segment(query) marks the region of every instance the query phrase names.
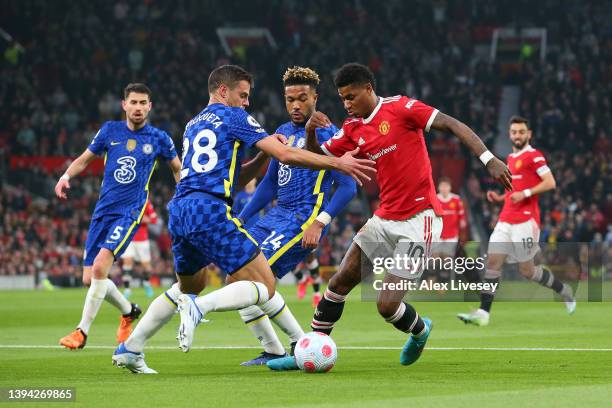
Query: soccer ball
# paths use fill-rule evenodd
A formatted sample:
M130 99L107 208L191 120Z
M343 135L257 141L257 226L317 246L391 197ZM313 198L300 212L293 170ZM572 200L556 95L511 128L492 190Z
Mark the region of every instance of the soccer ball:
M308 373L323 372L327 372L332 369L337 359L337 348L335 343L330 336L319 332L310 332L301 337L298 341L294 351L294 355L299 368Z

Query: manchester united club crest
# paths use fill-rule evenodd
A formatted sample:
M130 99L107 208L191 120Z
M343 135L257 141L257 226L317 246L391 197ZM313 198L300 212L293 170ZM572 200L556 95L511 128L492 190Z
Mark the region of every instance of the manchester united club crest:
M521 160L517 160L515 163L514 168L515 166L515 170L519 170L522 165L522 161Z
M456 204L453 202L452 201L449 205L450 208L453 209L455 208Z
M132 152L136 147L137 143L135 139L128 139L126 146L126 149L130 152Z
M388 134L390 129L390 125L388 121L382 121L379 126L379 131L382 135L386 135Z

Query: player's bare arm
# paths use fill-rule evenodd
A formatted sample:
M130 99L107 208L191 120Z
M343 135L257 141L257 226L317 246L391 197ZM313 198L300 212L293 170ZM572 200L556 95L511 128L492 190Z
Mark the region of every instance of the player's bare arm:
M338 158L325 156L301 149L287 146L281 143L274 137L267 137L255 143L257 147L278 160L282 163L314 169L322 169L337 170L354 178L359 185L362 186L362 180L368 180L372 179L364 172L376 172L375 167L375 162L367 159L358 159L354 157L358 152L358 148L350 152L345 153L342 157Z
M493 203L497 203L499 204L504 202L504 195L500 194L493 190L490 190L486 192L486 197L488 201Z
M169 165L176 183L180 182L180 174L182 165L180 160L177 156L172 159L169 163Z
M242 188L252 180L259 172L268 161L269 157L264 151L260 151L255 157L246 163L242 164L240 173L237 184L237 188ZM278 139L281 143L286 144L288 139L283 135L279 134L275 134L272 136Z
M431 127L434 129L454 134L457 137L472 151L472 153L479 157L489 151L482 141L468 126L454 118L443 113L439 112L436 116ZM504 186L504 188L510 191L512 190L512 180L510 171L503 161L493 156L486 162L486 167L491 176Z
M302 240L302 245L301 243L302 248L313 248L313 249L317 247L323 230L325 228L325 224L315 219L311 225L305 230Z
M67 199L67 195L66 193L70 188L69 180L82 172L96 156L95 154L88 149L86 149L78 158L71 163L65 173L60 178L57 183L55 187L55 192L57 197L61 199Z
M307 150L317 154L324 155L324 153L319 144L316 135L316 128L322 128L330 126L331 122L329 118L323 113L319 111L315 111L311 116L307 122L305 126L306 132L306 148Z
M556 188L556 182L552 173L550 171L540 176L542 181L530 189L530 195L535 195L543 193L552 190ZM510 199L515 203L520 201L527 197L527 193L524 191L518 191L511 194Z

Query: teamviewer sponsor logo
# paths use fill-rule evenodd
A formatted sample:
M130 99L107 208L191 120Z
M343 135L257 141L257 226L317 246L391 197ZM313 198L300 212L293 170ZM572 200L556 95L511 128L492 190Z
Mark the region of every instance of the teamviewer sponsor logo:
M393 144L393 145L387 147L380 150L376 153L374 154L366 153L369 159L375 161L379 158L387 154L396 150L397 150L397 144Z

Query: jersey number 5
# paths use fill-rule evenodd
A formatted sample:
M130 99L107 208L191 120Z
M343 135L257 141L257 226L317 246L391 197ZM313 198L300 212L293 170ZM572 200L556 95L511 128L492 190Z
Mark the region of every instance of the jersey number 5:
M193 152L189 162L190 166L186 167L185 159L190 147L189 138L184 138L183 142L182 165L181 178L186 177L189 173L190 168L197 173L203 173L211 171L216 165L218 161L218 157L217 153L214 149L217 141L215 133L209 129L205 129L196 134L192 144ZM208 160L203 164L199 162L202 155L206 155ZM203 145L201 143L205 137L207 143Z

